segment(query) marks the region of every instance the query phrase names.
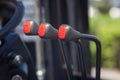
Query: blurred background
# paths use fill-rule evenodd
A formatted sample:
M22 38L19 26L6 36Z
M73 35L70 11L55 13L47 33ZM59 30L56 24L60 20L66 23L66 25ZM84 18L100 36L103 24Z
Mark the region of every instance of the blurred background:
M98 37L100 40L102 44L102 62L101 77L105 79L118 80L120 80L120 42L120 0L89 0L88 3L88 13L89 19L88 17L89 27L89 33L94 35ZM22 22L21 23L17 29L16 27L16 32L20 34L21 37L25 42L28 46L30 50L33 54L34 58L34 60L37 64L38 75L43 75L45 71L44 67L45 67L43 54L44 50L41 44L45 43L45 41L42 43L41 39L38 37L37 36L33 37L29 36L29 37L24 35L22 31L23 22L26 20L34 20L38 23L42 22L40 21L45 21L46 18L44 18L46 13L45 9L44 8L46 7L42 7L43 3L42 3L44 0L22 0L25 6L25 15ZM95 44L91 42L90 42L91 60L91 74L94 78L95 76L95 65L96 53ZM47 5L48 4L47 1L49 0L45 0L47 2L43 5ZM52 44L48 43L50 44L46 46L50 46ZM33 45L35 45L30 47L31 43ZM52 58L50 56L46 58ZM50 18L51 19L54 21L54 19ZM70 22L71 21L72 23L72 20L68 21ZM37 53L35 56L34 53ZM48 15L50 12L46 14ZM75 27L74 23L73 24ZM49 63L52 64L54 63ZM41 16L42 14L42 18ZM58 24L60 24L59 22ZM37 63L36 61L37 59ZM71 5L72 7L72 4ZM51 71L51 68L50 69Z
M120 0L90 0L89 3L89 19L90 29L90 33L97 36L100 40L102 44L102 77L110 78L114 80L118 80L120 79L119 75L120 77ZM90 46L92 53L92 66L94 66L95 62L95 47L93 43L90 44L91 48Z

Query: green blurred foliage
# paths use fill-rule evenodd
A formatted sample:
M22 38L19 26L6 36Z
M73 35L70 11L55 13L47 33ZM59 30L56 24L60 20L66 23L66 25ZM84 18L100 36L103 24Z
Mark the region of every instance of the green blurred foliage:
M94 18L92 18L88 21L90 21L90 30L91 34L96 35L100 40L102 44L102 67L108 67L112 68L113 67L120 68L120 18L118 19L113 19L108 16L110 15L102 14L98 14L100 15ZM89 45L91 46L92 56L92 61L94 67L95 64L95 58L96 54L95 51L96 53L95 45L96 44L92 43Z

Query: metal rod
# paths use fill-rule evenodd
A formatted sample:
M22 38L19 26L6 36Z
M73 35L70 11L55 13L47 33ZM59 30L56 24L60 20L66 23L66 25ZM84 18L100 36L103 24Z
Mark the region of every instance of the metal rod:
M99 40L94 36L92 35L80 34L80 38L83 39L85 39L90 40L95 42L96 46L96 80L100 80L100 76L101 64L101 44Z
M71 65L69 61L68 62L68 58L66 54L65 55L65 51L63 47L63 41L61 40L59 40L60 50L61 48L61 53L63 57L64 63L65 61L66 68L68 79L69 80L74 80L73 77Z
M80 68L81 71L82 76L81 74L81 76L82 80L87 80L87 77L85 64L83 51L81 42L82 41L78 40L76 42L79 49L77 54L78 60L78 62L79 60L78 65L81 69Z

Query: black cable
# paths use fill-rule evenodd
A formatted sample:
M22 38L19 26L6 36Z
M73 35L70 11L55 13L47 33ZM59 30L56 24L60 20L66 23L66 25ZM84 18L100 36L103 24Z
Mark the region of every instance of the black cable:
M63 58L64 61L66 65L65 64L67 73L68 79L69 80L74 80L73 77L71 65L68 60L68 58L65 54L65 51L63 47L63 41L62 40L58 40L59 42L60 47Z
M23 2L16 2L16 10L13 16L5 25L6 26L2 26L4 27L0 30L0 41L2 39L16 27L17 27L17 26L20 22L23 16L24 11L24 7L22 3ZM0 52L0 56L6 55L1 53Z
M36 74L36 71L34 63L31 55L29 53L28 55L28 59L27 64L28 62L29 74L28 72L29 75L28 80L38 80L38 78ZM28 50L27 51L30 53ZM26 49L27 49L27 48L26 47Z
M100 80L100 76L101 62L101 43L100 42L95 36L91 35L83 34L81 32L80 37L81 39L85 39L93 41L96 43L96 80Z
M84 56L81 42L80 40L76 40L78 41L74 41L76 42L79 49L77 54L78 60L78 62L79 60L78 65L81 69L81 75L82 73L81 78L83 80L87 80L86 67L85 68Z
M17 26L20 22L22 19L24 12L24 8L22 2L17 2L16 5L16 10L13 16L5 25L6 26L2 26L4 27L0 30L0 39L2 39L11 31L16 27L17 27Z
M0 31L0 39L2 39L7 35L13 30L14 30L15 26L16 28L17 26L21 21L24 13L24 7L22 3L23 2L17 1L16 2L16 9L14 14L10 20L6 23ZM28 54L28 61L27 61L29 68L29 79L27 80L37 80L37 77L35 71L35 66L33 65L33 61L31 56L32 55ZM34 79L31 79L30 77L33 76L32 78Z
M2 26L4 27L0 30L0 41L2 39L7 35L16 27L17 27L17 26L20 22L22 19L24 12L24 7L21 1L20 3L19 1L17 2L16 0L15 5L16 3L16 8L15 12L13 16L5 25L6 26ZM2 55L3 57L2 53L0 53L0 57ZM4 53L4 55L5 55L5 54Z

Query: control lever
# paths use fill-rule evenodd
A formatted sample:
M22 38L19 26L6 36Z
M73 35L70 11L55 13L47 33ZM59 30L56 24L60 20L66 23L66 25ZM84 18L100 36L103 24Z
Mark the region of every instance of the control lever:
M100 80L100 75L101 61L101 43L100 42L95 36L87 34L83 34L75 30L71 27L68 25L61 25L59 28L58 34L58 38L62 40L71 41L75 41L80 39L84 39L94 41L96 44L96 80Z
M50 39L57 39L58 30L54 28L51 24L47 23L41 23L38 28L37 26L36 28L36 23L33 21L28 22L30 21L26 21L24 24L24 33L28 35L37 35L38 34L41 38ZM60 48L62 53L61 53L63 57L63 59L67 68L66 67L67 73L69 80L73 80L72 73L72 71L70 63L69 64L68 59L64 51L62 42L59 40L59 42ZM33 25L34 23L35 25Z

